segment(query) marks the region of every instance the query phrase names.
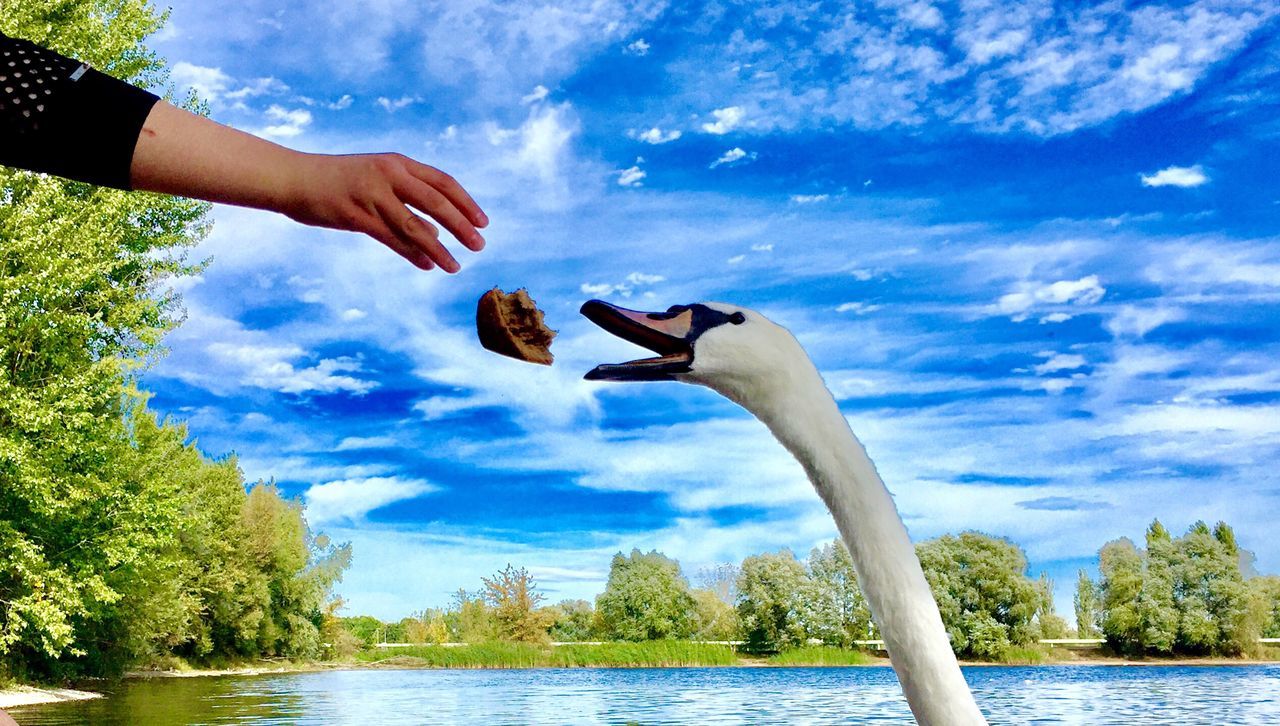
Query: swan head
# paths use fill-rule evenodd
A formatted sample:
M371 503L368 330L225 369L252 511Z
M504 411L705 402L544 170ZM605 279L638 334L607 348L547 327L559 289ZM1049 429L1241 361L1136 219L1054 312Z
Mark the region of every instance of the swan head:
M673 380L707 386L740 403L759 398L767 389L790 379L798 369L812 369L807 357L791 333L755 311L723 303L699 303L673 306L663 313L628 310L599 300L590 300L582 306L581 313L607 332L648 349L657 355L622 363L599 365L585 375L587 380L628 381L650 381Z

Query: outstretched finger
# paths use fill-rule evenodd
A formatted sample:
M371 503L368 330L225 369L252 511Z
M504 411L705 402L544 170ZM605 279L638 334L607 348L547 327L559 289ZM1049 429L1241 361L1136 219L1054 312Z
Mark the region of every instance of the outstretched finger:
M433 187L446 197L475 227L484 228L488 223L488 218L469 194L452 176L438 169L411 159L406 159L406 168L413 177Z
M365 232L420 269L425 270L432 270L437 266L426 253L417 247L405 243L383 222L381 218L377 217L370 222Z
M411 175L407 175L396 184L394 188L397 195L406 203L433 217L464 245L475 252L483 249L485 240L461 210L447 197L434 187Z
M461 269L456 260L440 241L435 227L420 217L398 201L384 203L379 203L377 208L383 222L396 236L401 242L423 252L443 270L450 273L457 273Z

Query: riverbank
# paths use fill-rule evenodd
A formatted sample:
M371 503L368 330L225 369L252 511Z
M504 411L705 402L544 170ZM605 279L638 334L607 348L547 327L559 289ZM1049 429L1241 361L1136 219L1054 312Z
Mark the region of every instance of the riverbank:
M608 643L567 645L551 648L523 644L501 643L450 646L426 645L366 650L347 660L297 663L275 662L214 669L185 668L180 670L136 671L126 675L132 678L180 678L214 676L245 676L299 672L383 669L486 669L746 667L774 668L805 667L890 666L890 661L884 654L819 646L799 648L772 655L755 655L736 652L729 646L683 642L655 641L638 643ZM1070 650L1055 648L1041 651L1022 651L1026 657L1010 658L1002 662L960 661L964 667L1073 666L1225 666L1280 665L1280 658L1255 659L1210 657L1144 658L1138 659L1110 655L1098 649Z
M137 670L126 673L125 678L196 678L222 676L246 676L335 671L422 669L648 668L726 667L767 668L809 667L889 667L890 661L881 654L817 646L796 649L769 656L757 656L735 652L730 646L676 641L656 641L637 643L608 643L564 645L552 648L521 644L499 643L453 646L420 645L396 648L366 650L347 660L308 662L262 661L216 668L181 667L167 670ZM989 668L1039 666L1143 667L1279 665L1279 659L1216 658L1154 658L1134 659L1107 655L1097 649L1071 650L1056 648L1005 662L961 661L962 666ZM24 705L96 698L102 694L76 689L15 686L0 689L0 709Z
M102 694L81 690L62 688L44 688L29 686L11 686L0 689L0 709L6 709L20 706L68 701L88 700L102 697Z

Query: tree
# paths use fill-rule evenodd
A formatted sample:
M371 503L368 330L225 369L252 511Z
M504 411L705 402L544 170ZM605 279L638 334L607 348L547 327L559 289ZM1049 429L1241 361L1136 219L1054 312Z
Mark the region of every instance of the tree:
M802 593L801 619L809 637L817 638L828 644L847 648L853 646L853 641L872 639L875 634L869 607L859 587L851 556L843 543L839 539L811 551L808 562L809 588Z
M1252 578L1249 582L1250 590L1254 599L1254 610L1259 627L1260 637L1275 638L1280 637L1280 576L1271 575Z
M692 638L701 641L728 641L737 640L741 633L735 608L723 600L716 591L700 588L692 591L695 613Z
M1102 580L1103 632L1115 648L1130 653L1238 654L1252 648L1263 625L1255 603L1256 593L1246 582L1242 571L1243 556L1232 529L1221 521L1211 530L1205 522L1197 522L1175 541L1157 519L1147 531L1147 551L1138 551L1127 539L1107 544L1100 553Z
M1074 599L1077 628L1077 635L1081 638L1096 638L1100 633L1099 623L1101 615L1099 610L1098 589L1084 569L1078 571L1077 587Z
M593 639L592 625L594 616L594 609L590 601L578 599L568 599L560 602L551 609L555 619L550 632L552 640L558 642L578 642L589 641Z
M1052 600L1042 586L1026 576L1027 560L1021 549L1009 541L975 532L965 532L958 536L948 535L918 544L917 552L957 654L966 657L989 658L996 657L1011 644L1022 645L1035 641L1040 636L1035 617L1042 612L1052 613Z
M550 642L548 631L554 621L554 613L538 609L538 605L546 597L537 591L535 581L525 568L517 568L509 564L491 578L483 578L485 600L493 609L494 617L501 637L508 641L543 644Z
M724 602L731 605L737 601L737 584L741 569L734 563L725 562L706 567L699 570L696 578L698 587L704 589L712 591Z
M625 556L619 553L613 557L606 589L596 600L597 618L604 634L608 639L633 641L689 637L693 630L695 603L677 562L655 551L641 553L638 549Z
M472 595L462 588L455 593L453 603L446 619L452 638L455 642L478 643L491 642L501 639L497 622L493 612L486 602L482 594Z
M801 644L806 638L801 618L804 594L810 585L808 575L803 565L797 561L791 551L785 549L775 553L756 555L744 559L739 577L737 610L747 649L754 651L775 651Z

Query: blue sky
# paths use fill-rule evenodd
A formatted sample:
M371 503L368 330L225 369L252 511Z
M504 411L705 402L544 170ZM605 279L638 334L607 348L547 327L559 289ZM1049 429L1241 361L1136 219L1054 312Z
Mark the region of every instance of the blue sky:
M196 89L216 119L311 152L400 151L453 173L492 218L483 254L461 253L462 274L420 273L369 239L299 226L266 213L222 207L197 254L213 258L202 277L176 281L189 317L167 341L171 353L144 375L156 409L186 421L206 452L236 452L249 478L272 478L308 503L314 525L355 545L355 562L340 590L354 611L393 619L435 605L510 562L530 568L553 600L598 594L614 551L656 548L680 560L687 571L787 546L802 556L836 530L798 466L752 417L707 390L675 384L604 385L580 380L594 364L634 357L635 351L577 316L578 305L595 296L640 309L717 299L755 308L790 328L810 352L894 494L915 539L972 528L1013 538L1057 584L1059 612L1069 617L1075 569L1094 566L1097 547L1116 536L1138 537L1154 516L1178 532L1199 518L1231 521L1263 571L1280 571L1280 541L1271 535L1280 505L1280 183L1280 5L1255 2L711 2L314 2L173 0L170 24L151 43L171 64L174 90ZM504 360L479 348L473 329L474 300L492 286L528 287L559 332L552 369Z

